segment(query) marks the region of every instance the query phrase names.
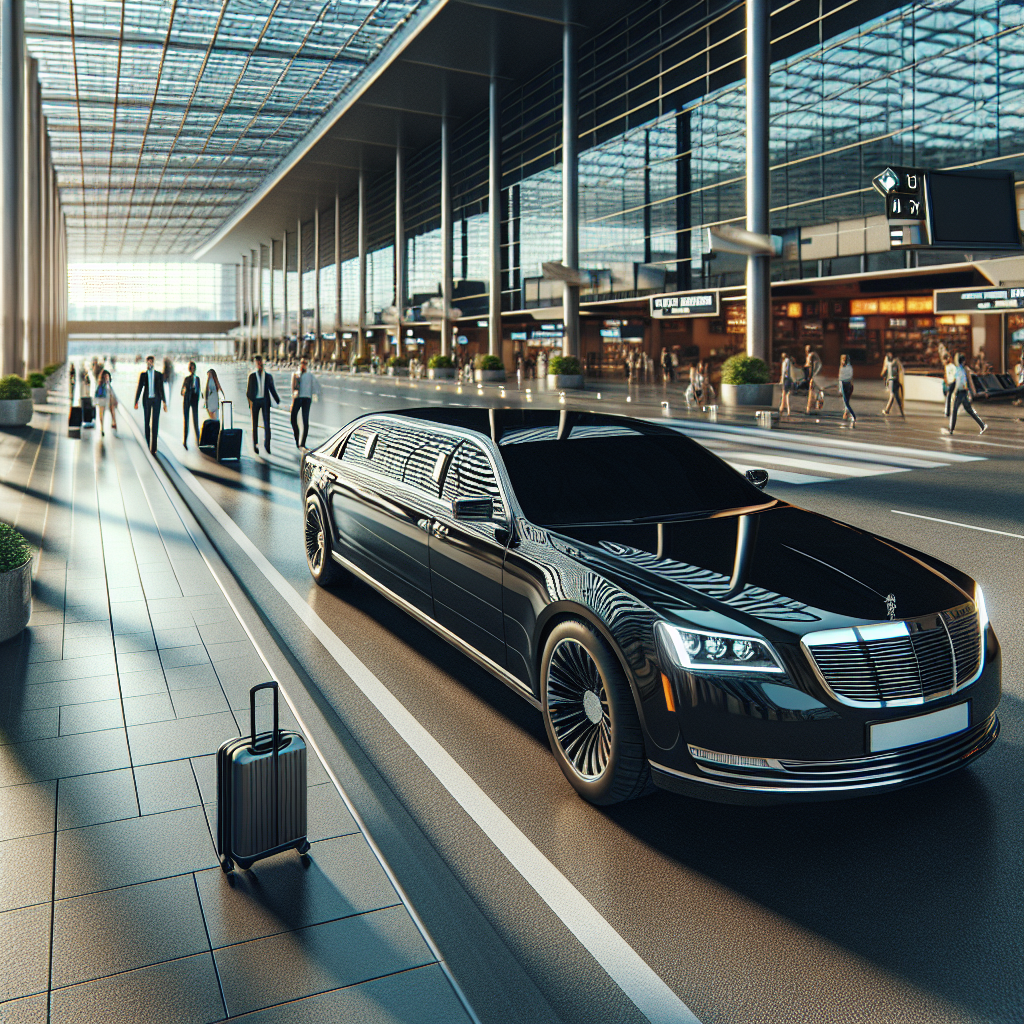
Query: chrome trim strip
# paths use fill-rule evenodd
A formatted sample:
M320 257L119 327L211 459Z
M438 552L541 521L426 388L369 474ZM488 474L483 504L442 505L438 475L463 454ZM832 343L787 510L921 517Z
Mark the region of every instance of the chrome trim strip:
M541 704L526 684L471 646L438 622L376 580L332 549L332 558L347 570L371 586L396 605L447 641L480 666L489 672L537 709L541 711Z

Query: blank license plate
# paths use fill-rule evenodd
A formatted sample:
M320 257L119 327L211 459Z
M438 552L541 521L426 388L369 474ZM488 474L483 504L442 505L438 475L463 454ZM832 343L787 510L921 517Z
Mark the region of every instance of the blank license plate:
M896 749L948 736L968 728L969 724L969 703L964 703L931 713L911 718L873 724L870 727L870 749L872 753Z

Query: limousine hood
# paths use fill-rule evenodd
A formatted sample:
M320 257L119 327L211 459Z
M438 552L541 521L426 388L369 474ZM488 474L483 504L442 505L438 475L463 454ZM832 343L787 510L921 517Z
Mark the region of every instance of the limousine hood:
M764 623L798 635L825 628L914 617L957 606L974 597L970 582L963 574L878 537L820 515L780 502L768 508L746 514L731 513L659 523L605 524L559 527L557 533L578 543L575 549L582 560L627 585L630 590L656 607L685 609L690 607L721 612L753 625Z

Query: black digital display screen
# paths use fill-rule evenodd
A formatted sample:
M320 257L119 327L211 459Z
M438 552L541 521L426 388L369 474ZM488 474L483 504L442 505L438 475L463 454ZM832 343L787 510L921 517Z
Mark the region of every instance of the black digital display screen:
M1013 175L1011 171L967 171L932 171L928 173L929 203L932 232L931 247L1000 249L1021 247Z

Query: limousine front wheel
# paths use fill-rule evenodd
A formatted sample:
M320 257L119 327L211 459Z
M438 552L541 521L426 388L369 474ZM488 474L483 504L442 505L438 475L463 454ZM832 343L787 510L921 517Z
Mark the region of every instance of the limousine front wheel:
M595 804L606 805L641 796L649 789L650 777L639 720L627 679L612 651L592 627L580 620L567 620L556 625L547 639L542 660L542 699L546 732L553 751L566 777L582 797Z
M340 581L343 573L331 555L331 543L329 531L325 521L321 504L316 498L311 497L307 500L305 520L305 548L308 568L315 582L320 586L327 587Z

